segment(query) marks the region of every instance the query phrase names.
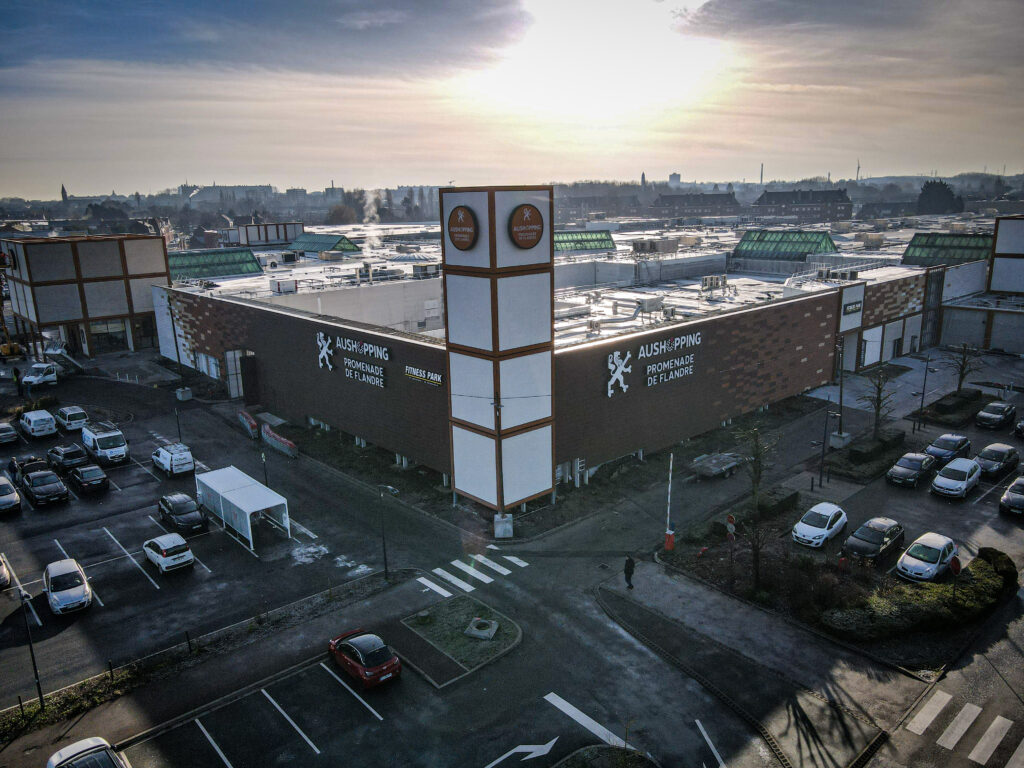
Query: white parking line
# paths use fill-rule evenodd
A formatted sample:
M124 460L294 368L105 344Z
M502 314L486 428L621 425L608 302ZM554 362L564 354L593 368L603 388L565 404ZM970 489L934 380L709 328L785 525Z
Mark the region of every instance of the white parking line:
M1002 487L1001 483L996 483L989 488L983 493L973 500L971 502L972 504L976 504L986 497L990 493L994 490L999 489Z
M155 474L142 464L136 459L132 458L130 463L133 463L159 482L160 482L160 478L155 475Z
M451 564L471 577L481 581L486 584L494 582L492 578L482 573L472 566L464 563L458 560L452 560Z
M11 577L18 591L19 599L24 591L15 571L11 565L10 561L4 553L0 553L0 558L2 558L6 564ZM37 626L41 627L42 624L30 600L25 602L32 614Z
M439 594L443 597L447 598L453 595L449 592L428 579L423 577L420 577L416 580L429 589Z
M448 573L440 568L434 568L433 573L451 583L457 587L467 592L474 591L474 587L468 583Z
M504 555L502 557L517 566L522 567L527 567L529 564L517 557Z
M300 532L306 535L315 540L319 538L319 537L304 526L297 522L294 518L289 516L289 521L291 526L295 528Z
M322 662L319 665L332 676L335 680L349 691L358 701L380 721L383 721L383 717L378 713L331 669Z
M981 712L981 708L973 704L967 703L962 709L936 742L939 746L949 750L952 750L970 727Z
M260 689L263 694L277 710L292 726L296 731L318 756L321 752L299 727L270 695L265 689Z
M148 518L162 530L165 534L169 532L164 526L151 515L147 515ZM212 570L201 561L193 550L193 557L196 562L210 573L212 574Z
M632 746L557 695L553 692L546 695L544 699L596 736L602 741L611 746L634 750Z
M103 529L124 553L129 558L130 562L136 566L140 571L158 591L160 587L145 570L112 534L105 526Z
M1001 716L997 716L967 758L983 765L990 759L993 753L1013 724L1013 722Z
M906 727L906 729L915 734L920 735L928 728L935 718L952 698L951 695L938 689Z
M116 484L112 478L108 475L108 481L118 492L122 491L122 489Z
M197 717L194 721L227 768L234 768L228 760L220 748Z
M65 486L70 496L72 496L76 501L80 500L80 497L72 491L68 483L64 482Z
M699 720L695 720L695 722L713 754L718 761L720 768L726 768L724 761L715 747L712 743L705 729Z
M1022 740L1013 754L1003 768L1024 768L1024 740Z
M470 556L478 562L494 570L502 575L510 575L511 571L485 557L484 555L474 554Z

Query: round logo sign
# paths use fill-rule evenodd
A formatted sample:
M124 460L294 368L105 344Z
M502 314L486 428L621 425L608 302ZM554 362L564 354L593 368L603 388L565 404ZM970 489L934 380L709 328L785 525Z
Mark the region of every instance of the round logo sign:
M544 233L544 226L542 217L538 208L531 204L521 204L514 209L508 221L508 234L514 245L521 249L531 249L539 243Z
M452 209L448 218L447 229L450 241L455 248L461 251L467 251L473 248L477 242L479 231L476 217L472 209L462 204Z

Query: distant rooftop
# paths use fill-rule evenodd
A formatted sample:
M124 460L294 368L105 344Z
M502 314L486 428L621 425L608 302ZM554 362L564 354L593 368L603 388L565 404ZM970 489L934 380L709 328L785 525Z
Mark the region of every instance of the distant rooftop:
M776 230L748 230L735 248L735 256L739 258L792 261L803 261L809 254L832 253L838 250L835 243L827 232L821 231L791 230L782 231Z
M336 251L351 253L357 253L361 250L346 236L338 234L328 234L305 232L288 246L288 250L311 252Z
M188 279L205 279L219 277L260 275L264 272L250 248L221 248L180 251L168 251L168 258L171 280L178 281Z
M948 265L987 259L991 254L993 247L993 234L965 234L955 233L919 232L913 236L904 254L903 263L910 265L925 266Z

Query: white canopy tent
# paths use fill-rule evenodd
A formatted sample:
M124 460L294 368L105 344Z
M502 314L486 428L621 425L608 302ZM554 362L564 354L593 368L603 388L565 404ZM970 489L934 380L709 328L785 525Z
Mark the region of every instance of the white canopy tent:
M253 521L264 518L281 528L290 539L290 524L286 499L233 466L195 475L197 503L221 520L226 527L230 527L248 542L249 548L254 551L252 528Z

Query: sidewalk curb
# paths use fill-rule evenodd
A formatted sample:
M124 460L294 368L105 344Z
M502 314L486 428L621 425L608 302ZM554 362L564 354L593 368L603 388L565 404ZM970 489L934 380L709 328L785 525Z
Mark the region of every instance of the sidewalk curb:
M729 598L733 599L773 617L784 621L791 626L808 632L822 640L838 646L907 676L926 684L934 682L912 671L885 659L871 652L829 635L817 629L801 623L785 615L760 605L740 596L735 595L700 577L689 573L661 559L659 549L654 552L654 560L664 568L684 578L692 580Z
M588 750L604 750L623 749L604 744L597 744L580 747L564 757L550 768L559 768L566 765L574 758L578 755ZM642 753L637 750L635 753L640 754L649 761L657 768L662 768L661 764L656 761L649 753Z

